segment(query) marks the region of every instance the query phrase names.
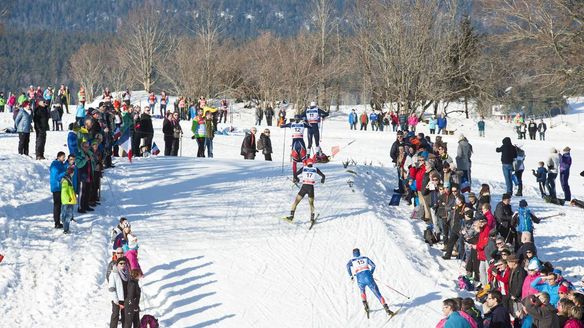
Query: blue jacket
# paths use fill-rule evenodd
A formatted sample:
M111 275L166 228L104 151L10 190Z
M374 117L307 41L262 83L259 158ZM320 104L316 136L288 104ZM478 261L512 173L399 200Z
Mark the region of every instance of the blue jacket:
M457 312L452 312L448 317L444 325L444 328L471 328L471 326L468 321L464 318Z
M85 108L83 104L78 104L76 112L76 118L85 118L86 114L86 112Z
M67 144L69 152L69 154L73 154L74 156L77 152L78 148L78 140L77 133L74 131L69 131L67 139Z
M55 160L51 163L50 170L50 184L51 192L57 192L61 191L61 181L65 175L66 174L67 164L59 161L60 160Z
M447 124L447 119L445 117L441 117L437 119L437 124L439 129L443 129L446 128Z
M535 175L536 177L537 182L545 183L547 178L547 169L544 167L539 167L537 170Z
M17 115L15 120L15 124L17 132L28 133L30 133L32 128L32 113L27 112L25 109L20 109Z
M361 256L351 259L347 264L347 270L350 276L353 276L352 268L354 263L356 267L354 269L360 271L355 272L356 277L358 282L370 282L374 280L372 276L374 272L376 267L373 261L372 261L367 257Z
M370 121L372 122L376 122L378 118L378 115L374 112L372 112L369 116Z
M437 120L433 118L432 117L429 121L429 129L435 129L437 125Z
M358 117L356 113L357 112L351 112L348 117L348 120L350 124L356 124L358 121Z
M531 287L541 292L546 292L549 294L550 298L550 304L551 304L555 307L557 304L559 300L559 295L558 290L560 286L559 282L556 285L552 286L547 283L544 283L540 284L542 279L542 277L538 277L531 283Z
M539 223L539 219L533 215L529 209L525 207L525 208L520 207L518 210L518 223L516 228L517 232L528 232L532 233L533 231L533 222L538 223Z
M478 124L478 130L481 131L485 130L485 124L484 120L480 120L482 121L478 121L477 126Z

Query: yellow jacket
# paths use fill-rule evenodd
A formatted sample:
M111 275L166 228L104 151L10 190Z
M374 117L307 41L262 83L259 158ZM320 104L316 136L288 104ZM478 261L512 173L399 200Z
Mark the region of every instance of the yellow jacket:
M67 175L62 179L61 184L61 201L63 205L73 205L77 204L76 194L75 193L70 176L68 175Z

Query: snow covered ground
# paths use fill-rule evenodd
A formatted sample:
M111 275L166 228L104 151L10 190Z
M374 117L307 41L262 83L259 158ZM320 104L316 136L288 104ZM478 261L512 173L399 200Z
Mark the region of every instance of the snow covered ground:
M254 161L243 161L239 153L242 136L217 136L214 141L215 159L195 159L196 145L187 132L182 142L184 157L136 159L131 165L126 159L118 160L116 168L108 170L102 184L102 205L93 213L79 216L71 235L66 236L52 228L52 204L48 181L49 160L39 161L16 155L18 137L13 134L0 134L0 252L6 256L0 267L0 327L105 327L111 314L104 274L110 254L109 232L121 215L129 218L140 243L140 262L144 272L142 310L159 318L162 327L426 327L433 327L441 317L441 299L457 295L454 282L461 270L456 261L443 261L439 249L426 246L421 237L423 222L410 220L411 207L387 207L395 182L395 170L390 166L389 149L395 137L393 132L349 131L346 113L351 107L345 107L324 123L323 148L328 154L332 146L348 144L331 163L318 166L327 175L326 184L316 186L316 208L321 217L313 230L307 231L308 205L306 199L300 204L295 225L277 219L286 214L298 189L287 179L291 173L287 160L282 173L282 150L287 158L290 141L282 129L271 127L274 163L265 162L261 155ZM475 121L451 118L449 126L466 135L473 146L473 184L490 183L494 195L500 195L504 188L499 158L495 151L504 136L509 136L526 150L525 198L536 213L542 216L565 211L566 216L549 219L536 226L535 233L542 257L563 268L566 276L576 283L584 274L584 226L578 222L584 212L578 209L547 204L539 200L536 182L528 171L547 158L550 148L572 147L573 162L571 182L573 198L584 199L584 179L578 175L584 168L583 125L578 119L582 101L574 103L574 112L563 116L564 123L549 130L546 141L517 140L509 125L496 121L487 121L486 138L478 138ZM355 246L377 263L376 279L392 310L402 307L399 315L387 323L383 311L373 312L370 320L365 319L355 283L350 282L345 267ZM45 156L52 159L60 149L65 151L66 132L49 132ZM252 115L239 107L232 123L240 128L250 128L253 123ZM162 149L161 120L155 120L155 141ZM359 165L350 167L357 175L346 172L341 162L351 158ZM11 115L0 113L0 129L11 125ZM445 136L453 154L458 135ZM373 310L382 309L369 292ZM407 294L409 299L397 294L389 286ZM190 130L190 122L183 122L183 130ZM351 190L347 181L354 181L355 192ZM65 128L73 118L65 115ZM34 150L34 133L29 147ZM512 204L516 208L519 199L513 198Z

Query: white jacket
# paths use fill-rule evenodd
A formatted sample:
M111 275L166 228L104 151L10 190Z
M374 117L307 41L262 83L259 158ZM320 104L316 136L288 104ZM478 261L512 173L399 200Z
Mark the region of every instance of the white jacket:
M124 295L123 284L122 279L119 273L116 265L115 264L110 274L108 286L108 293L109 291L111 301L118 305L121 300L122 304L124 301Z
M548 159L546 164L548 167L548 172L551 173L557 174L558 173L559 165L559 154L557 153L550 153L550 157Z

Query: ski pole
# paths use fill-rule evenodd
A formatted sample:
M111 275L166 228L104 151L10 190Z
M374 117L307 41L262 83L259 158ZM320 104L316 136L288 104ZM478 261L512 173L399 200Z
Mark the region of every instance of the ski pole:
M410 299L410 297L406 295L392 287L382 282L381 282L383 285L397 293L404 297L407 297L405 298ZM379 282L378 280L374 278L375 281Z
M546 219L559 216L565 216L565 213L556 213L558 214L548 215L550 216L541 217L540 220L542 219Z
M285 128L284 131L283 143L282 152L282 156L281 171L282 175L284 172L284 164L285 148L286 134L287 128Z

